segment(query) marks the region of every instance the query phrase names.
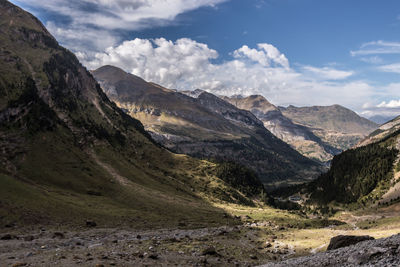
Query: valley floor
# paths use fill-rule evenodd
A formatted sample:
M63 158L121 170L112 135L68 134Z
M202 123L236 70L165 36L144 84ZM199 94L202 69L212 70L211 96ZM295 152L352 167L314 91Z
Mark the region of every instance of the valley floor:
M77 230L56 229L52 227L35 227L30 229L4 228L0 229L0 266L122 266L169 266L173 265L186 266L254 266L284 260L295 257L312 254L325 250L331 237L342 234L349 235L370 235L376 238L386 237L400 233L399 203L388 207L351 213L345 212L335 215L330 222L316 219L308 219L289 212L268 208L254 208L232 205L223 205L224 209L237 220L238 226L190 229L183 225L178 229L169 229L138 231L130 229L104 229L96 227ZM347 223L340 225L329 225L334 219Z

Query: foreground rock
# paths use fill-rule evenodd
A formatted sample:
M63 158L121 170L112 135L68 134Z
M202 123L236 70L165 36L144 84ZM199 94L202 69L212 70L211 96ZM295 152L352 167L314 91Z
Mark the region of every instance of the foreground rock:
M333 237L330 241L330 243L327 249L328 250L332 250L340 248L345 247L356 244L363 241L369 240L373 240L375 238L368 236L362 236L342 235L338 235L340 236Z
M277 263L269 263L261 266L267 267L288 266L357 266L361 265L366 266L400 266L400 234L398 234L387 238L364 241L350 246L312 255L288 260Z

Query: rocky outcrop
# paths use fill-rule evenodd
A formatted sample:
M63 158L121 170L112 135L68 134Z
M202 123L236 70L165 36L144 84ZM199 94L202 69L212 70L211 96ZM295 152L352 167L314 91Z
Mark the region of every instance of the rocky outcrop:
M340 236L333 237L330 241L329 246L328 244L327 250L332 250L353 245L360 242L367 240L372 240L375 238L368 236L358 236L342 235L338 235Z
M314 255L291 259L276 263L268 263L261 266L265 267L310 266L335 266L339 267L346 266L400 266L400 234L398 234L387 238L364 241L351 246L328 251L322 253L318 253Z

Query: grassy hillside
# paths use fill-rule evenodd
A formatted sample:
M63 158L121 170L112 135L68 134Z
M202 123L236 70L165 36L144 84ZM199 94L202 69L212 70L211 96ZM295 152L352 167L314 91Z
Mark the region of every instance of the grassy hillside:
M245 195L216 177L217 165L212 163L174 154L156 145L144 129L141 123L127 115L108 99L91 75L81 65L73 54L61 47L36 18L8 2L1 0L0 5L0 147L0 224L16 223L22 225L46 224L83 225L85 220L95 220L99 225L106 226L164 227L183 224L193 226L227 223L222 210L214 207L214 202L252 203Z
M370 204L380 199L384 193L389 189L393 174L393 166L399 150L388 148L382 144L376 143L367 146L349 150L344 152L333 159L331 167L327 173L322 175L315 181L311 182L306 189L311 193L310 197L312 201L325 204L334 201L347 204L357 202L361 204Z

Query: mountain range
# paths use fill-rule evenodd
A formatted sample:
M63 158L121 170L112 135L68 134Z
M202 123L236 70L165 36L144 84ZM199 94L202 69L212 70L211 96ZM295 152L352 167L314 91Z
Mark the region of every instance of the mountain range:
M326 173L320 174L324 167L315 160L320 156L333 154L351 145L376 125L339 106L298 108L291 106L284 108L272 106L265 98L258 96L224 98L203 91L177 92L149 82L111 66L105 66L92 72L87 71L70 51L62 47L34 16L5 0L0 0L0 262L8 266L138 266L171 265L250 266L276 262L291 257L319 252L336 233L367 233L379 238L398 233L399 183L400 116L385 123L351 148L333 157L331 166ZM364 235L365 243L276 264L295 266L301 265L338 264L396 265L399 260L398 236L375 241ZM285 185L308 181L289 189L297 195L284 207L292 211L273 208L266 203L276 203L265 191L275 185ZM311 161L281 139L312 142L321 152ZM339 240L353 241L359 237L339 236ZM339 139L343 135L352 135L354 139ZM333 131L332 136L322 136Z
M146 81L113 66L104 66L92 72L95 77L111 100L133 117L141 121L147 130L155 140L174 152L186 154L200 158L212 159L216 161L233 161L251 168L257 173L260 179L268 188L281 183L294 183L309 180L316 176L323 169L319 164L301 155L281 140L269 132L255 115L246 110L240 109L218 97L202 90L196 90L192 92L177 92Z
M277 107L262 96L258 95L254 95L246 97L240 96L226 97L222 97L227 101L242 109L249 110L263 122L265 127L278 137L289 144L303 155L321 162L328 162L338 153L351 147L367 135L378 127L378 125L366 119L359 116L354 112L348 109L338 105L330 106L298 107L290 106L286 108L282 107Z

